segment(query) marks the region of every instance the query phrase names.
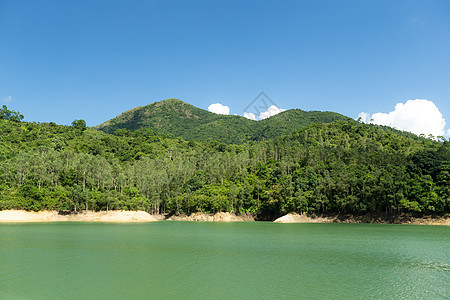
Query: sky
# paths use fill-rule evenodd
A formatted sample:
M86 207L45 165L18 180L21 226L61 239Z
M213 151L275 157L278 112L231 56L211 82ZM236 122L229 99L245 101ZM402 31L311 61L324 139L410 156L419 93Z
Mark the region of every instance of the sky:
M221 113L235 114L255 119L261 119L286 109L334 111L356 119L393 126L401 129L450 136L450 1L419 0L313 1L195 1L112 1L86 0L68 1L0 0L0 104L22 113L27 121L69 124L75 119L85 119L88 126L97 125L129 109L169 98L177 98L201 108Z

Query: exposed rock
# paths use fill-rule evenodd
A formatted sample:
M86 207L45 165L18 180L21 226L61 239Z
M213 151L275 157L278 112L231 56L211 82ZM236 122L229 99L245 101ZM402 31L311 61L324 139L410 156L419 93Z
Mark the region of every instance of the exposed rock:
M394 214L384 213L367 213L362 215L344 214L331 214L316 216L315 215L309 216L305 214L290 213L273 221L276 223L328 223L332 222L339 223L368 223L391 224L405 224L428 225L450 225L450 219L448 215L444 216L433 216L415 217L409 214L403 213Z
M219 222L235 222L254 221L254 218L250 215L240 215L238 216L234 214L226 212L219 212L213 215L197 212L188 216L186 215L177 215L179 216L173 215L166 220L177 221L196 221Z
M236 222L251 221L255 221L253 217L250 215L240 215L238 216L234 214L232 214L228 212L217 212L213 217L215 222Z

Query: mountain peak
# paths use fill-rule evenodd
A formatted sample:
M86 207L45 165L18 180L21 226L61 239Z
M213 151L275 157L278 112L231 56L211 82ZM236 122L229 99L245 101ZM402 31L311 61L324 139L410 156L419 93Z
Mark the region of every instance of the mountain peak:
M159 101L149 104L150 105L158 105L156 106L163 105L180 104L189 104L181 100L174 98L169 98L164 100Z

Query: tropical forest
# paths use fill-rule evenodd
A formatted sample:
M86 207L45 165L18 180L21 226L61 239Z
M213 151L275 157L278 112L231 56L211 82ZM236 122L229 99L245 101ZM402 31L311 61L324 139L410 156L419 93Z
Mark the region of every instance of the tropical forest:
M25 122L20 112L10 111L5 105L0 111L0 210L21 209L30 211L53 210L72 212L87 210L143 210L153 214L179 214L227 212L238 214L250 214L261 220L271 220L290 212L313 214L336 213L356 214L373 213L407 213L417 215L441 215L449 213L450 195L450 142L443 137L419 136L387 127L362 123L336 113L289 110L261 121L254 121L238 116L217 115L175 99L170 99L136 108L95 127L87 127L84 120L74 120L70 126L47 123Z

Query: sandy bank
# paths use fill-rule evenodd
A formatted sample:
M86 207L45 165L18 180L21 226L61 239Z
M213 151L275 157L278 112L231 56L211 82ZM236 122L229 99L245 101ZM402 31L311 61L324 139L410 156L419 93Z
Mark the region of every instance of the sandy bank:
M325 216L308 216L304 214L290 213L273 221L276 223L368 223L391 224L405 224L428 225L450 225L450 219L448 216L442 217L438 217L426 216L418 218L407 214L399 214L395 215L389 214L367 214L358 216L346 214L341 214Z
M237 215L226 212L220 212L215 214L195 213L188 215L171 216L167 218L163 215L152 215L142 211L111 211L91 212L93 211L67 214L60 214L56 211L48 211L32 212L21 210L6 210L0 212L0 223L27 222L111 222L115 223L138 222L149 222L166 220L175 221L233 222L242 222L255 221L254 217L250 215ZM309 216L305 214L290 213L275 220L274 223L369 223L392 224L442 225L450 226L450 220L449 216L439 217L426 216L422 217L416 217L406 214L372 214L358 215L342 214L313 216Z
M274 223L329 223L333 222L333 219L329 218L322 218L324 217L319 218L315 218L309 217L303 214L300 215L296 213L290 213L286 215L279 218L274 221Z
M91 212L91 211L74 214L62 215L55 211L48 211L30 212L22 210L7 210L5 211L0 211L0 222L116 222L147 222L158 221L165 218L164 217L151 215L143 211L113 211Z
M256 221L251 215L241 215L237 216L237 215L226 212L220 212L213 215L209 214L201 213L197 212L192 214L188 216L187 215L173 216L170 217L166 220L177 221L196 221L219 222L235 222Z
M68 215L60 214L56 211L46 211L32 212L21 210L7 210L3 211L0 211L0 223L25 222L112 222L116 223L121 222L149 222L166 220L165 216L163 215L152 215L142 211L107 211L95 212L89 211L85 212L66 214ZM213 215L201 213L194 213L190 215L170 216L167 220L179 221L198 221L221 222L232 222L255 221L251 215L243 215L239 216L229 213L220 212Z

